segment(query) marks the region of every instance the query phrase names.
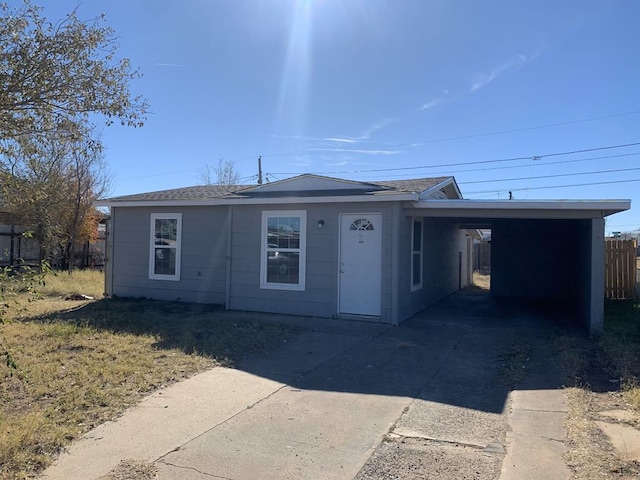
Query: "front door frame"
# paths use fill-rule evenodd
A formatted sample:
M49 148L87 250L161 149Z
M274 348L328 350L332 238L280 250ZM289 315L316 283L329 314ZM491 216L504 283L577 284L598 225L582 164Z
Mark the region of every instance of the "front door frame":
M384 288L384 284L382 276L383 264L382 260L384 247L383 225L384 221L384 217L383 213L379 211L373 212L342 212L339 214L338 227L339 231L338 240L338 254L337 273L338 277L337 288L337 312L338 316L366 317L371 318L380 319L382 315L382 293ZM376 314L351 312L342 312L341 303L342 288L343 277L341 272L342 268L343 246L342 248L343 232L343 220L345 216L364 217L376 216L379 220L379 225L375 227L378 230L380 237L379 258L378 258L380 269L380 290L377 294L379 302Z

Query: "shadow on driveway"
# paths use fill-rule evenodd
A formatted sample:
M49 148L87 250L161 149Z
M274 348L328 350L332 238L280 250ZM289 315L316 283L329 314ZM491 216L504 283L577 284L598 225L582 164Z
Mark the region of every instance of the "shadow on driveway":
M528 389L560 389L566 380L560 372L536 371L537 360L548 358L551 337L559 333L586 336L557 311L525 308L517 303L497 303L485 292L465 290L446 298L397 327L361 322L243 312L228 312L212 306L120 299L99 301L76 311L53 317L64 321L79 322L98 328L137 334L150 334L158 337L157 348L180 348L188 353L197 352L230 362L233 367L265 378L273 379L299 389L415 398L493 413L503 412L509 390L528 376ZM290 331L283 335L277 326L284 323L294 327L293 337L282 343ZM227 332L232 338L218 338L219 330ZM232 325L232 329L216 329L220 323ZM259 339L247 344L249 337ZM550 368L547 361L543 369Z
M564 317L553 312L524 309L513 303L494 302L488 294L472 291L460 291L396 327L389 327L352 322L339 329L335 322L318 319L298 319L295 323L312 330L298 335L297 341L269 353L241 361L236 367L259 376L273 378L301 389L410 397L492 413L502 413L508 393L518 383L528 376L527 389L560 389L566 381L559 366L544 365L545 372L534 372L537 365L548 357L551 336L563 331L581 335L577 327L567 322Z

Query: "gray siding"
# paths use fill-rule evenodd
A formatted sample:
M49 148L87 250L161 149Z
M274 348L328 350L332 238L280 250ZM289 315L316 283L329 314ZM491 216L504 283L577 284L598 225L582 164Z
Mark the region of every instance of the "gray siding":
M230 304L231 309L326 317L331 317L337 315L338 283L339 233L339 213L368 213L381 212L383 216L383 259L382 308L381 322L392 322L391 301L391 267L390 263L392 246L391 209L390 204L349 204L345 205L331 204L306 204L281 206L265 205L233 206L233 225L232 262ZM307 222L306 291L260 289L260 235L262 212L266 210L307 210ZM319 220L324 220L324 226L320 229L317 225Z
M114 222L112 267L113 271L112 292L115 296L145 297L163 300L221 304L225 302L226 274L227 217L227 207L191 207L182 209L174 208L114 208L112 212ZM182 260L180 281L149 280L150 219L151 213L182 213Z
M398 284L399 308L398 317L401 321L422 310L441 299L468 285L468 251L466 231L460 229L458 224L451 220L432 218L423 218L423 275L422 288L411 293L411 218L405 217L401 220L400 253L401 276ZM462 258L462 270L460 266L460 254Z
M208 207L158 208L114 208L112 212L113 232L112 293L118 296L145 297L163 300L226 304L229 309L325 317L338 315L338 293L339 225L341 213L382 213L382 259L381 322L398 323L458 289L461 277L465 285L466 270L459 271L459 252L463 252L463 264L466 264L466 238L456 223L443 219L423 219L423 288L411 293L411 219L407 217L399 204L383 202L374 204L316 204L277 206L271 205L244 205ZM306 284L304 291L260 289L261 228L262 214L264 210L305 210L307 214ZM152 213L182 213L182 260L180 281L149 280L150 217ZM228 229L229 213L231 217L230 273L227 277ZM320 220L324 221L323 229L317 227Z

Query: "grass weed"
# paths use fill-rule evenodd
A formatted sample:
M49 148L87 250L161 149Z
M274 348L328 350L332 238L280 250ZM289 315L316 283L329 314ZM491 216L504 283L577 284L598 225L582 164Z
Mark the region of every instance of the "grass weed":
M574 378L576 386L567 389L568 403L568 416L566 424L568 439L568 449L565 457L575 480L606 480L638 478L638 463L625 461L617 456L607 438L596 424L596 420L607 420L599 415L601 411L615 409L628 409L640 412L640 301L608 301L605 305L605 322L603 335L592 340L575 336L560 336L556 338L555 347L567 372Z
M610 366L611 374L620 380L625 399L633 409L640 411L640 300L622 300L607 302L604 334L600 340L600 346Z
M490 275L482 274L478 271L474 271L472 280L473 286L483 290L490 290L490 283L491 277Z
M93 301L64 301L67 295L81 294L99 297L103 277L97 272L75 272L70 275L64 273L46 277L46 287L39 292L40 298L31 302L10 321L0 327L3 342L17 363L19 375L15 375L9 367L0 364L0 480L29 478L47 466L64 446L104 421L113 419L153 390L217 365L230 365L247 354L266 350L281 343L293 332L292 328L278 323L259 321L251 314L224 311L211 306L123 299L104 299Z

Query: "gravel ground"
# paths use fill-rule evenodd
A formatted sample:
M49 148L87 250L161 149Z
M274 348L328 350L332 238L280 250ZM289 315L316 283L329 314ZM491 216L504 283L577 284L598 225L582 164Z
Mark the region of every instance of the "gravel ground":
M122 460L120 464L107 475L98 480L153 480L157 479L157 468L155 465L139 460Z
M399 437L387 439L380 446L359 473L355 480L478 480L499 479L503 454L486 452L482 449L462 445L438 442L429 440Z

